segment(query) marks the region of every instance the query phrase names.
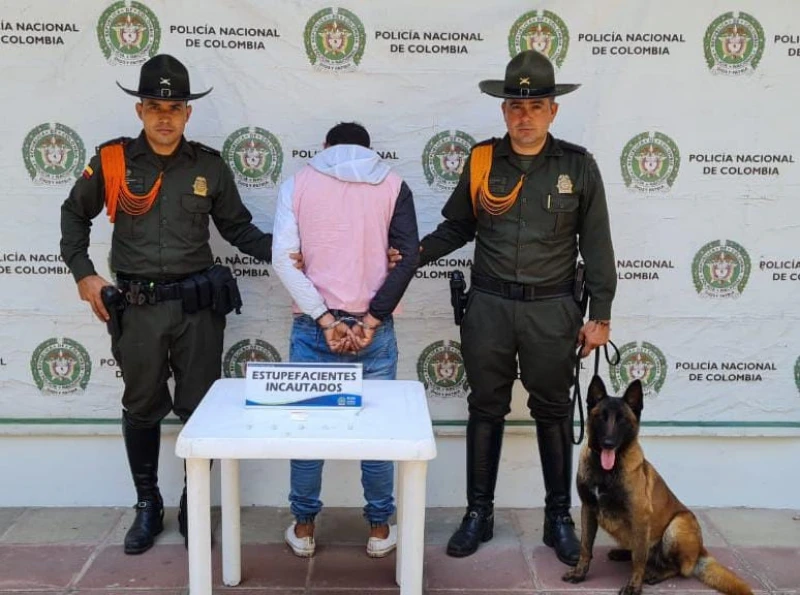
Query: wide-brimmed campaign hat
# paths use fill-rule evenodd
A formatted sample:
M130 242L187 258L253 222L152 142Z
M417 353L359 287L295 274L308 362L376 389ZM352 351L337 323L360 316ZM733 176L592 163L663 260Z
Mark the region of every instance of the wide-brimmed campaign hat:
M189 74L185 66L173 56L165 54L160 54L153 57L143 64L141 68L138 90L136 91L125 88L117 81L117 85L125 92L136 97L175 101L186 101L200 98L208 94L213 88L200 93L191 93L190 88Z
M539 98L552 97L569 93L578 88L581 84L556 84L554 70L552 63L545 55L535 50L527 50L521 52L511 59L507 66L504 80L485 80L478 83L481 91L495 97L506 98Z

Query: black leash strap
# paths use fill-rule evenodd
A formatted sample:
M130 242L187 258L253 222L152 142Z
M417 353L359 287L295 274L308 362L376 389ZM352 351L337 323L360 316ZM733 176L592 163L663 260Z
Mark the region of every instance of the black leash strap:
M577 358L575 367L573 393L571 403L571 410L570 419L574 422L576 406L579 412L580 428L578 439L575 439L575 434L574 423L571 427L572 436L571 440L574 445L578 445L582 442L585 431L585 416L581 398L580 383L580 373L581 359L580 355L583 345L578 346ZM605 359L609 366L615 366L619 364L620 360L620 353L613 341L609 340L607 344L602 346ZM599 347L595 349L594 377L599 375L600 354L601 348ZM611 345L614 352L614 356L610 358L609 354L608 345Z

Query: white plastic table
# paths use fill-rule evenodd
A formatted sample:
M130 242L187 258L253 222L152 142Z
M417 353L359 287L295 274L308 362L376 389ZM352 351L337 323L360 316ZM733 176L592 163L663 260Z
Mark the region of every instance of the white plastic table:
M436 457L436 447L424 387L417 381L364 380L363 408L359 411L278 409L267 410L244 408L244 379L223 379L216 381L180 433L176 445L176 456L186 459L189 537L188 544L190 595L212 595L210 503L210 459L221 459L222 558L223 584L236 587L241 581L241 550L239 476L239 459L290 459L391 460L399 462L396 495L398 527L398 544L396 558L396 579L402 595L422 595L422 587L427 461Z

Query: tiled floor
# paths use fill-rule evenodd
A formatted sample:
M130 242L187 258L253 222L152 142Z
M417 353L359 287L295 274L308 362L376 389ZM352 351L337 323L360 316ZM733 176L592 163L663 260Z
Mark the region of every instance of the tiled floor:
M133 509L107 508L0 508L0 593L23 595L120 595L187 595L187 556L177 529L176 510L167 510L165 531L153 549L139 556L125 556L120 545L133 516ZM425 563L425 592L429 595L559 594L564 595L614 594L626 581L631 565L607 561L604 554L612 543L603 534L599 535L595 556L587 581L577 586L560 581L565 568L541 542L542 509L510 509L498 510L494 538L471 557L456 560L445 555L444 545L461 518L461 509L429 509L427 516ZM381 560L369 559L364 552L367 528L357 509L326 509L317 521L318 554L311 560L296 559L282 542L282 533L290 519L287 509L251 507L242 510L243 542L241 586L232 589L221 586L219 543L214 545L214 578L216 595L352 595L388 595L400 592L394 581L394 555ZM795 510L706 509L696 511L703 527L706 545L718 560L738 573L759 594L800 595L800 517ZM713 592L694 579L675 579L654 587L645 586L644 594L689 595ZM219 517L216 511L212 523L215 535L219 535Z

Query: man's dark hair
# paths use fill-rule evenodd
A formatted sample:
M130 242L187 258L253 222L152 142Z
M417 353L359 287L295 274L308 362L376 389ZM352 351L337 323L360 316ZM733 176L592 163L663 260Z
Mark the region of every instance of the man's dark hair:
M359 145L368 148L370 147L370 137L368 131L361 125L355 122L343 122L338 124L329 130L326 136L325 142L328 147L343 144Z

